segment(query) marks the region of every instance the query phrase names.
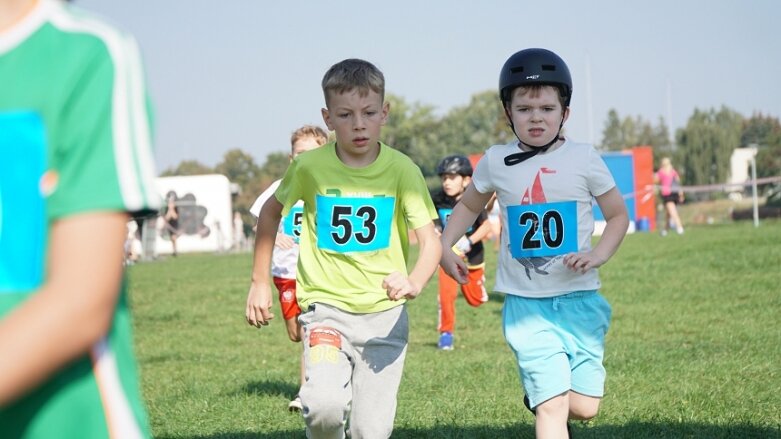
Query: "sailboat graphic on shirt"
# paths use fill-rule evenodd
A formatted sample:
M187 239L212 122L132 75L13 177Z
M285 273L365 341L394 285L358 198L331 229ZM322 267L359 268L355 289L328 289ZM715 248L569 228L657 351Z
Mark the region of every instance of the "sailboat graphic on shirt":
M541 167L537 173L531 187L526 187L520 205L543 204L547 202L542 183L542 176L548 174L555 174L556 171L546 167ZM546 275L550 274L545 270L556 260L563 256L542 256L540 257L519 257L515 258L524 268L528 279L532 279L532 272L541 275Z

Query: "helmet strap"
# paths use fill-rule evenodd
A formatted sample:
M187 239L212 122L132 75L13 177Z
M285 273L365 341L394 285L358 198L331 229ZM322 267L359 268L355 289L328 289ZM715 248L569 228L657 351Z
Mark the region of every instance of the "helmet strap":
M529 151L523 151L511 154L504 158L504 162L506 166L512 166L523 162L535 156L540 153L544 153L559 140L564 140L560 135L564 121L563 114L560 125L556 134L551 141L544 145L540 146L531 145L523 142L514 130L514 125L510 116L506 109L505 110L511 129L518 139L520 144L532 149Z

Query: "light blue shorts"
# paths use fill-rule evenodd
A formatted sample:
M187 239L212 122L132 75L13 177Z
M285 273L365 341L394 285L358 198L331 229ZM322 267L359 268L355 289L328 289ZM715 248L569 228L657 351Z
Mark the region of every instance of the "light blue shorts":
M506 294L503 309L503 329L506 341L516 356L523 386L532 407L570 390L587 396L602 397L604 393L605 371L603 364L605 338L611 317L611 308L607 301L595 290L575 292L560 296L547 298L527 298Z

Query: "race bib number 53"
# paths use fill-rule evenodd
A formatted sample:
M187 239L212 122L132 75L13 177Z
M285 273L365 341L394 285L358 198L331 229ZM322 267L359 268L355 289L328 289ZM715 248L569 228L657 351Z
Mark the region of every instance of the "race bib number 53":
M301 227L303 216L303 207L299 206L295 206L290 209L289 214L282 218L284 234L293 237L294 242L298 244L301 234Z
M338 197L318 195L316 199L317 231L318 248L343 253L372 251L381 250L389 247L391 225L394 212L395 198L391 197Z
M508 228L511 255L515 258L528 258L564 255L578 250L577 226L577 205L575 201L566 201L568 202L507 206Z

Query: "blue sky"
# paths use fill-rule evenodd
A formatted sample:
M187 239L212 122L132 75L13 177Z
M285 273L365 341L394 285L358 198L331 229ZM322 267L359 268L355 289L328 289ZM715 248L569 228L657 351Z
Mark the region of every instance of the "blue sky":
M614 107L621 117L638 115L656 124L660 116L670 120L674 128L682 128L695 109L728 107L749 117L754 111L781 117L781 2L773 0L661 0L653 2L615 1L445 1L441 0L377 2L346 0L315 1L191 0L76 0L76 5L96 12L135 35L142 48L156 119L156 155L160 171L189 158L211 166L219 162L227 149L241 148L262 164L269 152L288 152L290 131L307 122L324 126L320 115L323 99L319 84L326 69L344 58L359 57L375 63L386 75L386 90L411 102L433 105L439 114L468 103L472 94L497 87L499 69L509 55L525 47L545 47L558 53L569 64L574 83L572 114L565 128L574 140L599 142L608 111Z

